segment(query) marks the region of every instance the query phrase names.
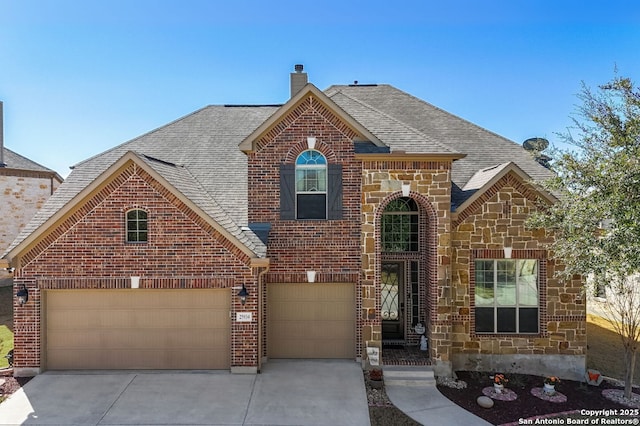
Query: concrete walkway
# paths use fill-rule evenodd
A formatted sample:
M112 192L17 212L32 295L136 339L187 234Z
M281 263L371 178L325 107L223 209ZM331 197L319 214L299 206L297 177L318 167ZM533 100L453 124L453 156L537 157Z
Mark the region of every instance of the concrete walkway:
M492 424L483 419L467 411L449 400L440 393L435 386L420 388L414 388L406 386L390 386L386 388L387 395L396 407L415 420L425 426L457 425L474 426L487 426Z
M316 360L310 361L270 361L259 375L235 375L225 372L86 372L79 373L51 372L37 376L0 405L0 425L54 424L59 425L170 425L370 425L368 406L360 364L350 361Z
M438 391L433 372L430 367L398 367L388 366L384 368L386 394L396 407L415 420L425 426L457 425L474 426L486 426L492 424L455 404Z

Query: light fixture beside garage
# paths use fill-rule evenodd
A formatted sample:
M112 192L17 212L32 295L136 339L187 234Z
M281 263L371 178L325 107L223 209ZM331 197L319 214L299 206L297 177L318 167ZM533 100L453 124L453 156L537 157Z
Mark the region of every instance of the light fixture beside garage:
M23 284L22 283L22 287L16 294L16 296L18 300L18 302L21 306L28 302L28 291L25 285Z
M244 284L243 284L241 289L238 293L237 295L240 299L242 305L244 306L249 295L249 294Z

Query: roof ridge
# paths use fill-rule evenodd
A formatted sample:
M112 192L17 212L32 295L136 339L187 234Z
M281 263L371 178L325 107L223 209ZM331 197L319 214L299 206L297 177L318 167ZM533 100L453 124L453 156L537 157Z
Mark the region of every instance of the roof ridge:
M336 88L334 93L331 96L327 95L331 98L336 95L340 94L368 109L389 119L403 127L431 142L452 153L459 153L459 152L444 144L432 138L424 133L402 121L386 113L359 99L357 99L349 95L338 88Z

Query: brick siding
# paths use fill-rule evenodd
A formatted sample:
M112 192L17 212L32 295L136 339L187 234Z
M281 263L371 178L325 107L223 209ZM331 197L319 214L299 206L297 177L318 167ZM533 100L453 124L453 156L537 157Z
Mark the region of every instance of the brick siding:
M17 284L25 283L29 290L29 303L23 306L14 306L15 336L15 367L20 368L40 368L41 339L40 330L40 291L48 289L130 288L130 276L141 276L140 288L227 288L244 284L251 295L257 295L256 276L248 265L249 258L139 166L131 164L114 177L53 229L46 237L23 256L21 269L15 279ZM254 322L238 324L232 321L231 365L254 367L258 365L257 352L246 345L257 346L257 297L250 297L245 306L241 306L237 297L232 292L232 312L239 310L253 312ZM148 212L149 234L147 243L126 243L125 212L132 208L142 208Z

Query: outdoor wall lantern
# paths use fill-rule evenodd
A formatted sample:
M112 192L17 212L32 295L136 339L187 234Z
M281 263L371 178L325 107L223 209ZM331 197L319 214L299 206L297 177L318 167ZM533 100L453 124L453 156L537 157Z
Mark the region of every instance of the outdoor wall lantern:
M408 197L410 193L410 183L407 183L403 182L402 185L402 193L403 197Z
M249 294L244 284L243 284L241 289L238 293L237 295L240 299L242 305L244 306L249 295Z
M16 296L20 305L24 305L28 300L28 291L25 285L23 284L22 283L22 287L16 294Z
M307 271L307 278L309 283L314 283L315 281L316 275L316 271Z

